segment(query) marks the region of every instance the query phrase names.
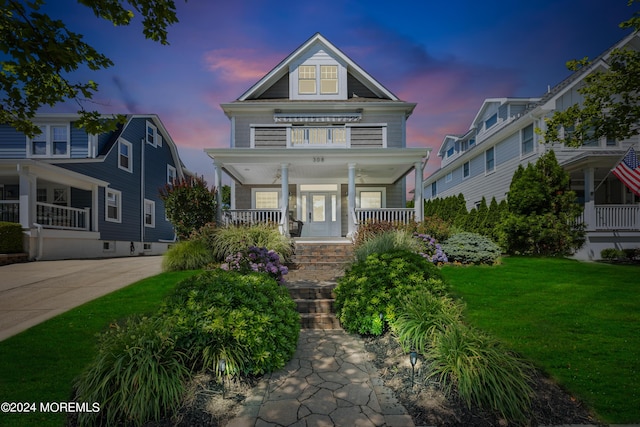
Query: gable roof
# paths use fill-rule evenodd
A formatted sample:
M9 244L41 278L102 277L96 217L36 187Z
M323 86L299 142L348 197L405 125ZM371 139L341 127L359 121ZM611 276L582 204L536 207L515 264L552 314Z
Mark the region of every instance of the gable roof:
M261 79L238 98L238 101L244 101L253 99L258 97L277 82L288 73L290 65L316 47L320 46L332 56L342 61L347 65L348 73L350 74L380 98L396 101L400 99L371 76L340 50L319 33L316 33L282 61Z

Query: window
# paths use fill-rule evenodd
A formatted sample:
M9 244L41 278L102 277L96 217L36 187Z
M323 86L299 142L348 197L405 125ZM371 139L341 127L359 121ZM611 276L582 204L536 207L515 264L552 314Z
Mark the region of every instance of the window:
M68 192L66 188L54 188L53 193L53 204L63 206L67 206L68 204Z
M280 192L276 190L255 190L254 195L255 209L277 209L279 206L279 196Z
M34 157L42 156L43 157L69 157L70 153L70 142L68 125L45 125L39 126L41 133L28 140L29 154Z
M615 146L617 145L617 141L614 138L608 137L606 139L606 146Z
M298 69L298 90L299 94L316 94L316 66L301 65Z
M522 143L522 149L521 154L524 155L534 152L534 137L533 124L532 124L522 129L521 133Z
M320 65L320 94L338 94L338 67L335 65Z
M144 221L145 227L155 227L155 202L147 199L144 199Z
M492 172L495 168L494 148L493 147L485 151L485 173L487 173Z
M118 144L118 167L123 170L130 172L132 172L133 168L132 161L132 144L126 141L120 140Z
M485 130L488 129L497 123L497 113L489 117L485 122Z
M454 152L454 147L450 147L447 151L446 153L446 157L450 157L453 156Z
M158 138L157 129L155 125L153 125L150 121L146 121L146 142L151 145L155 146L159 145L158 142Z
M470 176L470 162L465 162L463 165L463 178L466 178Z
M431 185L431 196L432 198L436 196L437 194L437 187L436 182L433 182Z
M452 181L452 178L453 174L454 173L450 172L446 175L445 179L445 183L446 181L447 183Z
M176 181L177 177L177 172L176 168L170 165L167 165L167 182L168 184L172 184Z
M363 191L365 190L359 192L360 204L360 208L371 209L382 208L382 191Z
M106 221L115 222L121 222L122 201L121 196L121 192L116 190L111 189L107 189L105 199L105 217Z

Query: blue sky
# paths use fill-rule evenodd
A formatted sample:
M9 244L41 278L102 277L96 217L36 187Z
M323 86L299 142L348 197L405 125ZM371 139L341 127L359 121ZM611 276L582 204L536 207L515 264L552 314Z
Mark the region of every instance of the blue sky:
M96 18L89 9L74 2L49 0L45 9L54 17L64 20L71 30L84 34L86 41L113 60L114 67L94 73L79 71L76 78L91 78L99 83L100 91L86 108L108 113L157 113L177 144L186 166L212 183L212 166L202 149L229 146L229 122L218 105L234 100L315 33L319 32L401 99L418 104L407 125L407 146L434 148L426 173L437 169L441 163L435 154L445 135L466 131L485 98L500 97L537 97L569 75L564 63L571 59L596 56L630 32L617 27L639 9L636 5L629 7L626 0L542 0L521 2L509 0L471 1L402 1L358 0L317 2L284 0L277 2L255 0L226 2L206 0L176 0L179 23L169 28L169 47L144 39L139 22L119 28ZM56 107L56 111L76 111L76 106L71 103Z

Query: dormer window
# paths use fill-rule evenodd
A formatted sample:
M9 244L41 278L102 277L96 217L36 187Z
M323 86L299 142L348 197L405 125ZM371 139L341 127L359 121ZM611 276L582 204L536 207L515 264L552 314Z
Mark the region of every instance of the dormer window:
M299 67L298 72L298 85L300 94L316 94L316 68L317 67L313 66L304 65Z
M70 157L70 148L69 127L67 124L57 125L51 125L43 125L39 126L41 133L31 138L27 138L30 157Z
M338 94L338 70L336 65L320 65L320 94Z
M319 95L338 94L338 65L301 65L298 69L298 93L302 95L317 95L319 87Z

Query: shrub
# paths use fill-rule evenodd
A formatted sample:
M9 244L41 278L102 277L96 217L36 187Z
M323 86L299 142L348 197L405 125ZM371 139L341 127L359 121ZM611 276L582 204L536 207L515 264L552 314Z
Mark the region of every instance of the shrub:
M466 326L460 322L452 323L443 333L437 336L433 346L429 347L426 354L431 372L430 377L437 376L450 396L455 386L459 395L469 407L475 405L498 412L510 422L524 423L528 418L532 390L530 386L530 368L527 363L502 347L499 342L479 331Z
M19 223L7 222L0 222L0 253L19 253L23 251L23 237L22 228Z
M276 225L268 224L255 224L257 225L246 226L242 225L238 226L233 225L217 229L212 244L211 248L217 260L222 261L228 257L244 250L251 246L262 247L272 250L279 254L284 261L288 260L292 253L293 249L289 238L281 234Z
M276 280L280 284L284 284L284 275L288 273L288 268L280 263L280 256L275 252L266 248L261 248L252 246L247 249L230 256L225 259L226 263L221 265L222 270L231 270L246 274L252 272L260 272L265 273Z
M401 308L393 324L393 329L400 343L405 350L414 349L423 355L429 346L433 345L436 336L446 330L449 325L461 321L463 307L448 297L434 294L421 288L417 288L411 291L403 298Z
M372 220L364 222L366 223L359 225L356 239L354 243L357 248L365 242L373 238L378 235L398 229L393 222L385 221L370 221Z
M448 258L441 246L441 245L436 242L436 239L427 234L419 233L414 233L413 237L420 243L420 248L418 251L423 257L435 264L444 263L448 263Z
M423 234L431 236L439 241L443 241L450 237L451 233L451 224L441 218L437 216L426 216L424 220L416 225L414 231L418 234Z
M390 230L375 234L371 234L370 238L364 241L355 249L354 253L356 261L364 261L370 254L387 252L394 250L402 250L414 252L418 252L422 246L407 232L398 230Z
M200 269L205 267L214 261L213 255L210 249L206 246L204 242L200 240L189 240L179 242L174 245L164 254L162 262L162 268L165 272L169 271L192 270Z
M601 251L601 258L607 260L613 260L620 259L625 257L625 253L621 250L620 250L613 248L606 248Z
M500 248L492 241L486 237L475 233L463 232L455 235L448 239L443 245L443 249L446 253L450 261L459 262L465 264L471 263L494 264L499 258L501 254Z
M166 184L160 191L160 196L164 203L167 218L174 226L178 235L182 239L188 238L190 234L199 229L206 224L215 220L217 205L216 197L217 191L215 188L209 188L206 181L201 177L189 177L191 178L175 180L172 184Z
M162 313L176 323L177 345L188 353L192 364L215 371L220 359L225 359L228 373L261 374L282 368L295 352L300 324L295 302L291 298L286 289L264 274L253 273L245 275L218 269L204 272L180 282L173 293L168 298Z
M129 319L123 326L116 325L101 336L96 357L75 382L75 400L85 402L100 402L100 413L82 413L78 415L78 424L83 425L118 425L123 424L139 426L150 420L158 420L178 409L183 393L183 383L190 373L184 363L184 355L176 349L170 327L160 318Z
M336 296L335 303L336 315L345 330L352 333L379 335L384 331L384 321L390 324L395 320L397 309L401 303L401 298L411 290L419 287L440 294L444 291L445 287L438 269L432 264L416 253L399 250L388 252L371 254L363 261L353 264L338 281L335 291ZM383 319L379 318L382 313Z

